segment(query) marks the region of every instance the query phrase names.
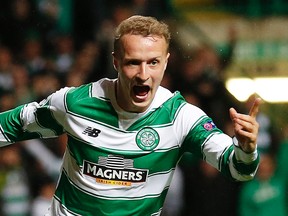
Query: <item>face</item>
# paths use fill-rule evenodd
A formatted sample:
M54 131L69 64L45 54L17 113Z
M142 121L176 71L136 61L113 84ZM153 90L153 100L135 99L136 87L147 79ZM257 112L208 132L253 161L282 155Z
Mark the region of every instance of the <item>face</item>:
M271 156L263 154L261 156L259 167L257 174L257 177L261 180L267 180L271 178L273 176L275 168L275 164Z
M119 54L113 53L114 59L114 68L118 71L117 92L117 101L120 107L126 111L133 112L144 112L149 107L153 100L163 77L167 65L169 54L167 51L168 46L164 38L157 36L150 36L144 37L140 35L132 35L128 34L121 37L122 48Z

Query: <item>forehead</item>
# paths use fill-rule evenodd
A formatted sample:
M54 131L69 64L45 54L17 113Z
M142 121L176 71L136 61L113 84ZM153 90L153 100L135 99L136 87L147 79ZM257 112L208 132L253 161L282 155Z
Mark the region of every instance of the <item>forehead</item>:
M155 35L144 36L140 35L126 34L128 35L123 35L121 39L121 51L122 55L128 56L131 55L142 55L153 54L162 55L167 53L168 45L164 37L162 37Z

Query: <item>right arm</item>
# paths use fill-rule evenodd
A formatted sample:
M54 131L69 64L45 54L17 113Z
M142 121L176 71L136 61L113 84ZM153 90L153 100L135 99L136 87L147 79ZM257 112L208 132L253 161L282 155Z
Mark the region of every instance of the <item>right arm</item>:
M20 141L38 138L49 138L56 137L64 133L64 129L62 125L65 114L64 103L64 98L66 91L67 93L68 88L64 88L49 96L48 98L39 103L35 102L30 103L20 106L8 111L0 113L0 146L4 146Z

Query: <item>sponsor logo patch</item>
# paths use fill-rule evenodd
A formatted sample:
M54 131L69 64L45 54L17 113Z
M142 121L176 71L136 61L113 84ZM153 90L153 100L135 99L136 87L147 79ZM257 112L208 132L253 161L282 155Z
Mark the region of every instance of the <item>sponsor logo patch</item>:
M99 163L94 163L84 160L83 165L83 174L87 175L94 178L96 182L103 184L117 185L122 186L130 186L133 184L146 182L148 173L148 170L138 169L133 168L133 160L129 159L124 159L122 156L108 155L108 157L104 157L100 156L98 162Z
M154 128L147 127L142 129L137 133L136 138L136 143L138 146L140 148L145 151L150 151L156 148L156 147L159 143L160 139L159 135L156 130L152 129Z
M208 131L209 131L215 128L217 126L211 121L209 121L207 122L202 126Z
M89 127L86 128L82 133L82 134L87 135L91 137L98 137L98 136L101 132L101 130L94 128L93 128L89 126Z

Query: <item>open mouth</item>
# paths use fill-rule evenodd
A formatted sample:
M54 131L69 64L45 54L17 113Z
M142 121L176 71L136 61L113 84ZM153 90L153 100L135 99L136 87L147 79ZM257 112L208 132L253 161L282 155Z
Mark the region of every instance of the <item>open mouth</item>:
M150 90L150 87L148 86L134 86L133 89L134 94L139 97L143 97L147 95Z

